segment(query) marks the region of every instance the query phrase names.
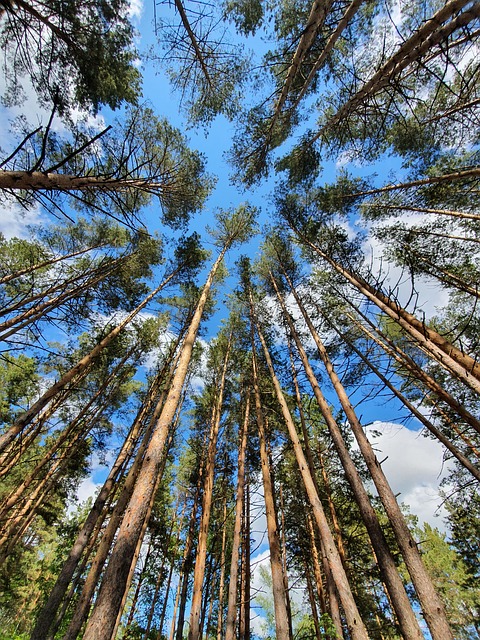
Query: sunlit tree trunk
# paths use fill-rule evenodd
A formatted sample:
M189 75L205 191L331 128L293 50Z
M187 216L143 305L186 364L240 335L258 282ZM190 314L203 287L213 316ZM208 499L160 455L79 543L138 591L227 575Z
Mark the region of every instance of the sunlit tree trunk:
M102 640L112 634L121 603L132 559L141 533L144 520L148 514L151 497L158 485L158 473L163 459L164 447L170 427L176 413L189 365L193 348L203 313L215 275L220 265L227 247L225 246L212 268L204 287L188 331L183 343L180 358L163 408L146 451L143 463L137 477L130 501L118 533L96 602L94 610L89 620L84 636L84 640Z
M188 636L189 640L198 640L200 636L200 626L202 591L207 553L207 545L213 493L216 451L221 418L225 385L232 341L232 335L230 335L226 349L217 395L212 413L210 434L207 455L201 516L194 573L194 579L192 599L190 613L190 624Z
M254 351L252 355L253 383L255 399L255 404L260 443L260 454L264 492L268 537L270 553L270 563L272 575L272 585L274 602L276 635L277 640L290 640L290 628L287 609L282 567L281 552L276 520L276 515L266 443L265 425L259 386L257 364Z
M280 405L301 475L315 518L317 526L323 541L329 562L340 596L347 621L349 631L353 639L366 640L368 635L353 597L348 579L346 575L320 500L308 468L308 464L304 454L289 410L279 383L274 371L267 345L257 322L256 329L262 345L265 357L275 390L277 399ZM252 322L254 322L252 299L250 302L252 318Z
M306 354L297 334L290 315L278 288L275 279L271 276L272 281L286 322L299 352L305 371L310 382L321 411L329 430L336 449L347 477L355 496L366 527L379 561L379 567L393 603L403 633L405 637L419 640L423 637L403 584L375 513L357 470L349 453L337 424L333 417L329 406L321 391ZM341 588L337 582L337 589L343 604ZM334 567L330 565L336 581Z

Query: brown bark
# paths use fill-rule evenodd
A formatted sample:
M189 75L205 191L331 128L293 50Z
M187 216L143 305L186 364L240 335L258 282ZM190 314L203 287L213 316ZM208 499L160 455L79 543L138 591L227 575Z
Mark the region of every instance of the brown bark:
M165 377L167 367L173 354L172 353L152 383L145 401L139 410L128 435L124 442L110 471L98 495L86 520L78 534L67 559L64 564L50 595L39 615L30 640L43 640L46 636L51 623L54 618L87 544L109 496L120 478L125 465L130 458L140 437L146 415L147 415Z
M391 390L410 412L414 416L420 421L422 425L436 437L447 449L476 479L480 481L480 470L475 467L466 456L461 453L444 434L401 393L380 371L360 350L358 350L352 342L337 330L338 333L345 342L361 359L372 371L387 388ZM466 441L467 446L469 446L476 455L480 455L470 441ZM460 437L465 439L464 434L459 433Z
M291 291L313 338L319 354L340 402L370 473L395 534L396 539L415 588L426 621L434 640L446 640L453 637L448 622L443 604L435 590L433 583L423 563L418 549L404 518L395 496L387 480L342 384L336 373L327 351L320 338L295 289L289 281ZM383 576L402 631L405 637L421 638L422 634L406 594L404 598L398 592L400 586L392 584L390 574L385 571ZM275 289L285 315L287 313L278 289ZM374 543L374 548L381 565L382 560ZM271 279L276 288L275 281Z
M233 336L230 334L224 357L221 374L214 406L213 407L205 472L204 489L202 504L202 514L200 522L194 572L194 578L192 598L190 613L190 622L188 640L198 640L201 636L201 630L200 626L201 614L202 590L204 579L207 554L207 545L212 504L215 466L215 462L225 386L229 359Z
M345 197L352 198L364 197L366 196L398 190L415 188L421 186L428 186L445 182L453 182L459 180L480 178L480 167L467 168L469 169L460 170L447 174L420 179L408 182L388 185L374 189L364 191L346 195Z
M33 171L10 171L0 170L0 190L33 190L62 191L66 192L75 191L85 191L120 192L130 190L144 191L150 193L167 191L169 187L168 182L153 181L148 178L111 178L95 176L79 176L56 173Z
M275 281L271 275L272 281L287 324L298 349L305 371L310 382L321 411L327 425L347 478L352 488L363 519L377 556L380 571L387 587L399 621L400 626L405 637L419 640L423 637L414 613L386 541L376 515L357 470L351 458L337 424L333 417L329 406L320 389L303 347L300 342L291 318L286 308ZM337 584L338 593L343 603L341 587ZM332 572L336 581L333 565L331 566Z
M480 365L476 360L453 345L437 332L427 326L421 321L401 307L394 301L360 277L354 274L339 264L304 236L299 234L300 238L360 292L391 318L415 340L421 348L425 349L429 355L461 381L475 391L480 393Z
M281 552L276 520L276 510L273 497L270 469L266 445L265 425L258 380L257 365L253 339L253 323L252 325L252 349L253 387L255 399L255 404L260 444L260 454L266 515L268 540L270 552L270 562L272 577L272 586L274 603L276 636L277 640L289 640L290 634L282 567Z
M246 479L244 510L242 524L241 568L240 591L241 596L240 600L238 630L238 640L250 640L250 577L251 573L250 568L250 486Z
M171 274L155 289L123 320L85 356L73 367L68 371L43 394L27 411L23 413L5 433L0 438L0 451L3 451L6 446L15 438L50 401L54 397L92 364L94 360L102 351L135 317L164 287L175 275L176 271Z
M374 334L366 327L355 319L353 315L346 313L347 316L363 333L377 344L390 356L411 374L416 382L419 381L429 390L450 407L468 424L480 434L480 421L467 410L465 409L463 405L454 398L430 376L421 369L412 358L397 346L377 328L374 329L381 339ZM374 328L367 317L357 310L364 320Z
M223 615L223 605L225 581L226 548L226 540L227 528L226 524L227 516L227 501L224 497L223 520L223 524L222 541L220 561L220 573L218 597L218 607L217 630L217 640L222 640L224 624Z
M367 640L368 636L366 629L359 613L351 591L350 586L326 518L324 511L309 470L307 461L303 452L290 412L274 370L266 343L256 322L256 330L261 342L276 394L295 454L300 472L315 518L318 529L324 543L329 562L342 603L352 640L361 639ZM250 310L253 316L252 301Z
M294 80L301 67L303 60L311 47L319 30L321 29L332 3L332 0L315 0L312 5L306 25L303 30L289 67L279 96L275 104L273 113L270 120L268 132L266 137L268 142L274 127L281 113L283 107L287 99Z
M238 459L237 488L234 531L233 536L230 572L228 595L228 602L227 615L225 629L225 640L234 640L235 634L235 626L237 615L238 573L239 565L239 554L241 542L241 536L242 514L244 509L245 497L245 462L247 442L249 415L250 417L250 396L247 392L245 402L245 413L239 437Z
M293 110L297 108L316 75L324 63L339 38L362 4L366 0L352 0L344 15L339 22L326 43L323 50L315 62L305 81L301 90L297 96L291 108Z
M187 333L183 342L180 358L163 408L144 456L143 464L140 470L109 561L96 602L94 610L89 620L84 636L84 640L100 640L111 635L120 606L132 558L140 536L144 520L148 515L148 508L151 498L157 487L159 470L162 462L164 448L170 425L176 413L190 362L192 352L203 313L216 272L228 247L226 245L215 262L205 284Z
M187 33L200 66L210 89L212 89L213 85L206 63L204 56L201 50L197 39L192 29L181 0L174 0L175 4L180 16L183 25Z
M462 219L480 220L480 215L476 214L452 210L438 209L405 205L389 205L375 202L373 203L363 203L362 207L377 208L391 210L409 211L423 213L429 213L441 216L445 216L454 217Z

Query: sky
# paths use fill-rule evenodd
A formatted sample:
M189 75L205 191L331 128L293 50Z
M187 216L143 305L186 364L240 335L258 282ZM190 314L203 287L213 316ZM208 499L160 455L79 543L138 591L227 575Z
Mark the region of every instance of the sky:
M437 443L422 436L413 422L406 425L390 422L395 412L378 402L369 408L374 428L382 434L374 437L378 457L394 491L421 523L425 521L444 530L439 484L448 471L448 465L444 465L442 447ZM225 154L229 149L234 127L222 115L214 121L207 134L202 128L196 131L186 128L185 119L179 109L178 96L173 94L163 71L149 62L141 66L144 77L144 99L158 115L167 117L171 123L187 133L191 147L203 152L207 160L207 170L218 178L217 186L209 200L205 211L191 222L189 231L200 231L208 248L209 241L204 229L206 224L212 223L214 209L234 207L247 200L261 209L260 224L268 222L269 202L274 189L274 178L267 180L252 193L246 194L230 183L229 176L230 170L226 163ZM155 41L152 24L153 4L134 0L131 9L139 29L138 48L145 52ZM39 223L43 218L37 209L20 218L18 210L4 208L0 217L0 230L8 236L24 235L27 223ZM418 283L421 296L421 305L428 319L446 302L446 297L425 280ZM215 335L221 320L228 313L221 300L235 288L235 278L231 277L227 281L217 304L218 312L209 322L203 337L206 341ZM253 258L257 255L261 237L257 236L247 245L227 256L226 262L228 270L234 272L235 262L241 253L247 253ZM77 492L80 501L92 495L102 478L102 472L92 460L97 473L83 481ZM258 562L265 562L267 557L264 518L260 517L256 524L258 548L256 558ZM381 245L370 239L367 250L374 269L380 268ZM42 117L30 95L19 112L30 114L32 125ZM152 208L145 212L145 220L150 231L159 227L157 212ZM325 180L332 180L336 171L344 167L326 163ZM391 282L396 282L402 274L393 266L389 275ZM0 147L9 146L5 134L0 132ZM395 165L387 164L382 167L376 166L368 170L391 170ZM407 282L402 290L406 298L409 294L409 286ZM265 50L266 44L257 40L258 46ZM7 114L11 117L16 115L16 110Z

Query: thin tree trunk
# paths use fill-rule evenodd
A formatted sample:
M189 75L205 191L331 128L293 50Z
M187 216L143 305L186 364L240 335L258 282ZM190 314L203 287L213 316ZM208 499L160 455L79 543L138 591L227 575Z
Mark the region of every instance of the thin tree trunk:
M374 510L355 466L351 458L340 431L332 415L330 407L322 393L304 350L300 342L289 314L285 307L280 292L276 289L278 298L286 321L296 344L306 373L311 385L323 416L327 425L347 478L352 488L363 519L379 561L379 568L386 584L397 614L402 631L405 637L419 640L423 637L412 609L407 595ZM334 566L330 565L343 606L342 586L337 581ZM272 283L276 288L276 282L272 277Z
M371 208L378 208L390 210L396 210L435 214L436 215L454 217L462 219L469 219L479 221L480 219L480 215L476 214L452 210L438 209L412 206L403 204L399 205L389 205L375 202L373 203L363 203L361 206Z
M202 505L202 514L200 524L194 572L194 580L190 616L190 622L188 640L199 640L201 633L200 627L202 591L207 553L207 545L213 493L216 451L221 418L224 393L229 359L233 336L230 334L222 367L221 377L212 413L210 434L208 448Z
M391 488L357 417L343 386L334 369L327 352L316 331L296 291L289 281L292 293L308 327L351 428L370 473L395 534L396 539L416 590L424 616L434 640L442 640L453 639L444 608L421 559L420 554ZM405 637L421 638L422 634L404 589L400 589L401 581L396 570L394 575L384 569L383 576L402 631ZM288 313L272 276L273 283L284 314ZM372 541L381 569L384 561L379 554L379 549L372 538Z
M256 357L254 350L252 354L253 383L255 398L255 404L260 443L260 455L263 481L267 526L267 530L270 553L270 563L272 575L272 585L275 615L276 636L277 640L289 640L289 625L283 577L280 546L277 528L270 471L266 445L265 425L259 387ZM252 349L254 349L253 334L252 332Z
M467 457L456 447L452 443L440 430L401 393L380 371L361 351L357 349L353 343L345 336L337 330L338 334L345 342L361 359L381 381L387 388L391 390L417 420L441 442L446 448L476 479L480 481L480 470L475 467ZM471 441L464 436L464 434L459 433L459 436L463 438L467 444L477 456L480 456L480 452L478 452ZM437 410L442 410L437 407Z
M103 248L107 246L104 242L99 244L64 255L41 262L18 270L0 278L0 285L4 285L13 280L25 275L30 274L40 269L51 266L59 262L73 258L99 248Z
M305 488L316 519L317 526L325 546L331 568L340 596L346 617L349 630L353 640L368 640L368 635L351 592L350 586L328 524L323 508L308 468L308 464L303 452L291 415L274 371L267 345L257 323L256 330L261 342L276 394L291 441ZM252 322L256 322L254 316L252 300L250 300Z
M245 490L245 494L244 511L242 523L242 543L241 566L241 587L240 591L241 595L239 613L238 636L239 640L250 640L250 602L251 598L250 593L250 577L251 573L250 568L250 485L246 479Z
M419 381L424 384L426 388L432 392L440 399L444 402L468 424L480 434L480 421L474 416L459 402L445 390L430 376L419 367L413 359L396 345L377 328L373 327L369 320L357 310L357 311L375 330L381 339L376 336L350 314L346 314L349 319L368 337L381 347L385 352L395 360L411 374L416 382Z
M218 600L217 636L217 640L222 640L224 624L223 606L225 579L226 549L226 540L227 528L226 524L227 518L227 501L224 497L223 521L222 544L220 562L220 576Z
M237 604L238 582L239 554L241 539L242 514L244 509L245 497L245 462L250 411L250 396L247 392L245 403L245 414L239 438L238 461L237 486L235 521L232 546L228 598L228 604L225 633L225 640L234 640L235 634L235 627L237 615Z

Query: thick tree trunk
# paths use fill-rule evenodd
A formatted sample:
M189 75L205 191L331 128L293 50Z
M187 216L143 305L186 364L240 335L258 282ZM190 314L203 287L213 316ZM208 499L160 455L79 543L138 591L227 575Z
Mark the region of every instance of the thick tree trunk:
M91 510L79 533L59 576L45 605L39 615L34 629L31 636L31 640L44 640L54 618L87 544L109 496L117 483L126 464L130 458L140 437L145 418L149 412L163 382L166 374L166 369L171 360L172 353L151 385L145 401L139 410L128 435L123 444L99 494L96 498Z
M373 74L363 87L348 100L316 135L313 140L317 140L326 130L330 129L352 113L370 97L374 95L384 88L410 64L418 60L435 46L447 39L452 33L461 28L480 15L480 7L475 5L449 20L468 4L470 0L450 0L415 32L411 37L401 44L397 51L377 72Z
M332 49L343 32L359 9L362 4L365 0L353 0L345 12L344 16L342 18L338 23L335 29L330 36L323 50L315 62L305 81L301 90L297 96L291 108L292 111L296 109L310 86L315 76L323 65Z
M168 395L144 457L143 464L140 470L109 561L95 605L84 635L84 640L102 640L112 634L121 603L132 559L141 533L144 520L148 515L148 509L152 495L158 486L158 472L162 463L164 447L170 427L176 413L190 362L192 352L203 313L215 275L226 251L227 245L222 251L212 268L204 287L184 341L178 365L172 381Z
M141 190L150 192L163 190L168 188L168 184L152 181L147 178L130 179L126 178L110 178L94 176L78 176L59 173L52 173L35 171L31 172L25 171L10 171L0 170L0 190L25 190L70 191L83 191L96 190L105 192L112 191Z

